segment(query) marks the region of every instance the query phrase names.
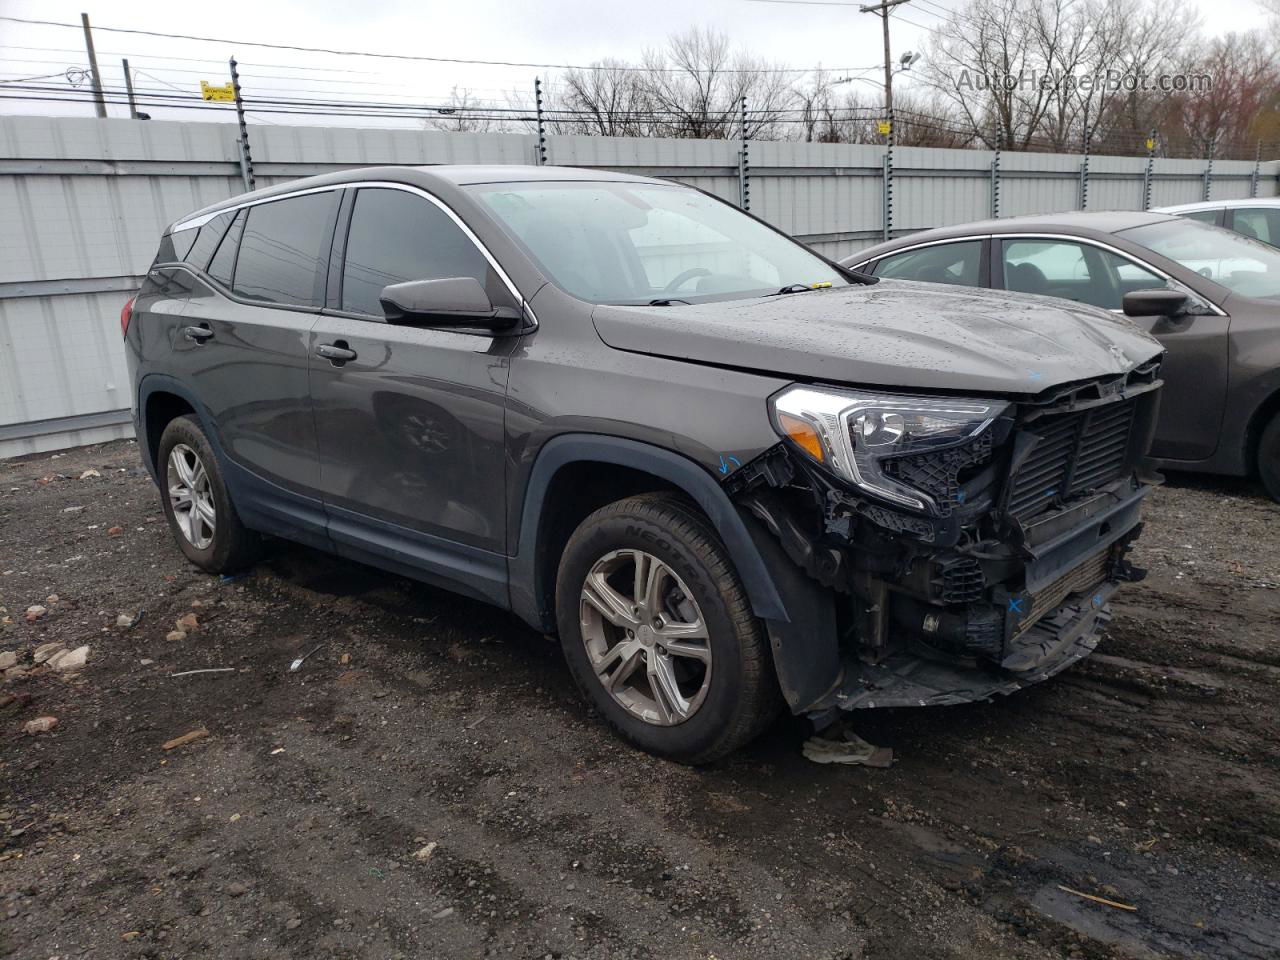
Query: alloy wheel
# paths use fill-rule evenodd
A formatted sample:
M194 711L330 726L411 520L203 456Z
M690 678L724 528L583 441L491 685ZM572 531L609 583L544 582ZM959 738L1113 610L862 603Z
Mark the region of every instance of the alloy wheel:
M712 657L708 628L695 599L679 576L659 558L637 548L609 552L593 565L582 586L580 606L581 632L592 669L608 694L630 713L653 725L672 726L690 719L704 703L711 681Z
M170 450L167 466L167 486L175 523L187 541L200 550L206 549L212 543L216 528L216 509L208 473L198 454L188 445L179 443Z

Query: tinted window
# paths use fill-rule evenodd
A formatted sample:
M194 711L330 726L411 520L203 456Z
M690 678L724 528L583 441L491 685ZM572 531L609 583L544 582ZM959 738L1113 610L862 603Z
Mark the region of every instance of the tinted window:
M228 212L215 217L199 228L195 238L188 252L182 257L184 261L201 270L205 269L234 216L234 212Z
M1220 210L1216 209L1197 211L1181 214L1185 218L1213 225L1216 224Z
M248 210L241 210L220 243L208 267L208 274L228 287L232 286L232 278L237 251L247 215Z
M1238 233L1280 247L1280 206L1270 208L1241 208L1233 211L1233 229Z
M937 245L885 257L875 265L874 276L898 279L904 279L978 287L981 250L981 241L964 241L955 243Z
M488 281L489 265L476 246L441 209L423 198L398 190L372 188L358 190L348 234L342 286L342 309L377 316L384 314L378 300L382 290L387 285L414 280L473 277L480 281L494 298L495 293Z
M236 264L233 288L236 293L251 299L304 306L321 306L323 302L322 279L322 259L327 257L331 215L336 198L335 192L307 195L255 205L249 208Z
M198 234L198 229L193 228L168 234L162 237L154 263L168 263L182 261L188 254Z

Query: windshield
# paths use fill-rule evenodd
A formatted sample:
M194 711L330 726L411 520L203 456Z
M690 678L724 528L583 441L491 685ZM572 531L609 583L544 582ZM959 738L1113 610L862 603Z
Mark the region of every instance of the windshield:
M1280 299L1280 250L1256 240L1213 226L1183 218L1119 231L1120 235L1178 263L1246 297Z
M599 182L532 182L472 185L471 189L559 286L580 299L598 303L645 304L655 301L693 302L771 294L789 286L842 286L849 283L836 269L805 248L723 202L684 187L637 183Z

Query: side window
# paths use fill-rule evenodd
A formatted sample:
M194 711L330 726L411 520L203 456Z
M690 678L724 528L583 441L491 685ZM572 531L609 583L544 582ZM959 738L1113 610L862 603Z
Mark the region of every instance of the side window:
M948 244L940 244L882 258L874 267L874 276L978 287L980 277L981 241L962 241Z
M384 315L378 299L384 286L409 281L474 276L496 301L510 299L496 290L488 263L477 247L439 207L421 197L402 191L383 188L363 188L357 192L348 232L342 279L341 309L378 317Z
M234 212L228 212L215 217L200 227L189 249L182 259L199 270L205 270L228 227L234 218Z
M1240 208L1233 211L1233 230L1241 235L1257 239L1280 248L1280 207L1274 208Z
M337 194L331 191L263 203L248 207L233 278L233 291L247 298L282 304L316 307L323 306L323 263L327 256L330 222Z
M1105 264L1114 273L1121 297L1127 293L1139 290L1159 289L1167 286L1165 279L1144 267L1128 259L1107 251L1097 251Z
M1062 298L1110 309L1119 309L1122 297L1113 274L1108 271L1098 249L1073 242L1052 240L1006 240L1002 242L1005 285L1007 290Z
M1218 221L1219 209L1210 209L1181 214L1184 218L1205 223L1212 225L1216 225Z
M210 276L229 288L232 286L232 278L237 252L248 211L240 210L219 245L210 263L207 271Z

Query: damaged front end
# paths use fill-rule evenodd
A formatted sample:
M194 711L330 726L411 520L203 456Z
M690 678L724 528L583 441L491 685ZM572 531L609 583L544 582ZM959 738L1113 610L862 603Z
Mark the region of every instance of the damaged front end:
M798 623L769 623L780 682L793 709L819 719L839 709L952 704L986 699L1046 679L1092 651L1110 615L1108 600L1120 582L1142 579L1125 557L1141 528L1140 503L1158 481L1143 465L1156 420L1158 360L1119 375L1061 386L1027 401L925 398L803 387L788 388L770 402L783 442L735 473L725 484L734 501L760 524L756 542L774 554L773 567L797 599Z

